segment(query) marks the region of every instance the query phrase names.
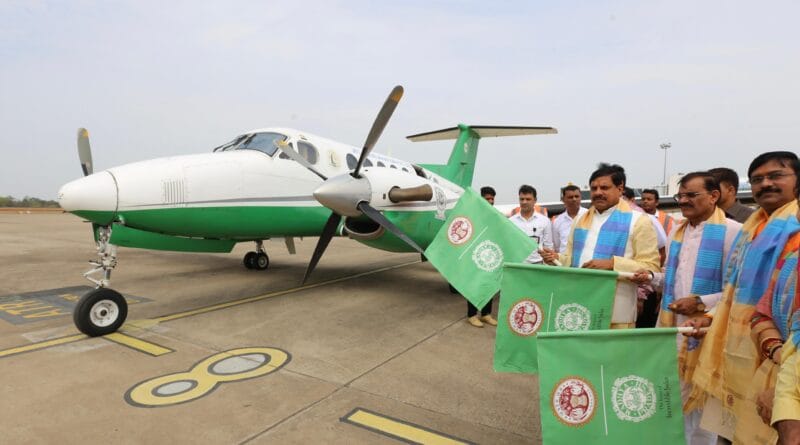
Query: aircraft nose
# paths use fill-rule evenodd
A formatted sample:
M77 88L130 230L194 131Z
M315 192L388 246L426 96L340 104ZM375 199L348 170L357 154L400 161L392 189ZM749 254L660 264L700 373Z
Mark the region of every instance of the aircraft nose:
M58 194L58 200L61 207L67 212L74 213L98 223L107 224L112 220L117 208L118 189L114 178L110 172L102 171L70 182L61 187ZM99 218L103 221L94 221Z

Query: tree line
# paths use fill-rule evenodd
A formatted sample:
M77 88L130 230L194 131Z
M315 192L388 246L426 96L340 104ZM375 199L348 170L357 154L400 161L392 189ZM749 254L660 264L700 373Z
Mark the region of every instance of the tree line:
M26 196L20 200L18 200L11 196L0 196L0 207L15 207L38 208L55 208L59 207L58 201L48 200L44 200L39 198Z

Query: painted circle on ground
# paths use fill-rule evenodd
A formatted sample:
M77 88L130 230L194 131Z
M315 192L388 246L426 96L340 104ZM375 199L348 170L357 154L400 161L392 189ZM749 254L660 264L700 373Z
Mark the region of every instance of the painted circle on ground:
M466 217L461 216L454 218L448 227L447 234L448 241L452 244L459 245L466 243L473 235L474 227L470 219Z
M593 418L596 408L596 403L597 399L595 390L589 382L582 378L573 376L561 380L555 386L551 398L553 414L563 423L569 426L573 426L578 427L586 424Z
M630 375L625 377L617 378L612 387L612 406L618 418L624 421L639 422L647 419L653 416L656 412L656 408L657 400L655 388L652 382L642 377L634 375Z
M555 326L557 331L584 331L589 329L591 322L591 312L585 306L575 303L569 303L560 306L557 310L555 316Z
M478 244L472 254L472 259L477 267L487 272L492 272L498 269L502 265L504 257L502 249L497 244L490 240L485 240Z
M139 407L160 407L188 402L209 394L222 383L241 381L266 375L278 370L292 359L287 352L277 348L251 347L230 350L211 355L193 366L189 371L175 373L150 379L136 385L127 391L124 398L129 404Z
M514 304L509 311L507 315L507 319L509 327L514 333L523 336L527 336L534 335L541 327L544 316L543 312L539 304L535 301L531 299L523 299Z

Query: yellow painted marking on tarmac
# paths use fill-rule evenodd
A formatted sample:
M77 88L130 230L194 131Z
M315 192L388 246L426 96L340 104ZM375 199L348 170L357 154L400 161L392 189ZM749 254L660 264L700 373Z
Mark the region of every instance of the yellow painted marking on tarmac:
M103 337L104 338L111 341L157 357L169 353L174 352L174 350L159 345L118 332L114 333L108 334Z
M178 313L155 318L156 321L163 322L179 319L227 308L293 293L353 279L372 274L407 266L413 264L420 262L414 261L412 262L390 266L365 272L318 283L306 285L281 291L278 291L258 296L250 297L218 304Z
M139 407L160 407L189 402L209 394L220 384L256 378L275 372L289 362L291 357L287 352L276 348L253 347L235 349L218 353L206 358L192 367L189 371L170 374L147 380L138 384L126 392L125 399L129 404Z
M366 428L380 434L405 441L414 443L430 445L454 445L458 444L462 445L471 443L445 434L428 429L424 427L393 418L361 408L356 408L354 411L341 419L342 421Z
M3 350L0 350L0 358L18 354L37 350L69 343L78 341L89 337L82 334L75 335L48 340L27 345Z

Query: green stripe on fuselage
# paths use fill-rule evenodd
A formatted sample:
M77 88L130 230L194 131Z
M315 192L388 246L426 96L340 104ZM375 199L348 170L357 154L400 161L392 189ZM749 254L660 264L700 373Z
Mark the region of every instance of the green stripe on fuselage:
M122 221L126 226L140 230L175 236L220 239L243 241L264 239L287 236L319 236L331 212L328 208L320 207L237 206L233 207L189 207L118 211L115 218L114 212L86 211L75 211L75 215L101 225L107 225L111 219ZM384 215L424 249L432 241L444 221L436 218L436 211L385 211ZM394 252L409 252L414 251L407 244L387 231L383 236L378 239L360 242L371 247Z

